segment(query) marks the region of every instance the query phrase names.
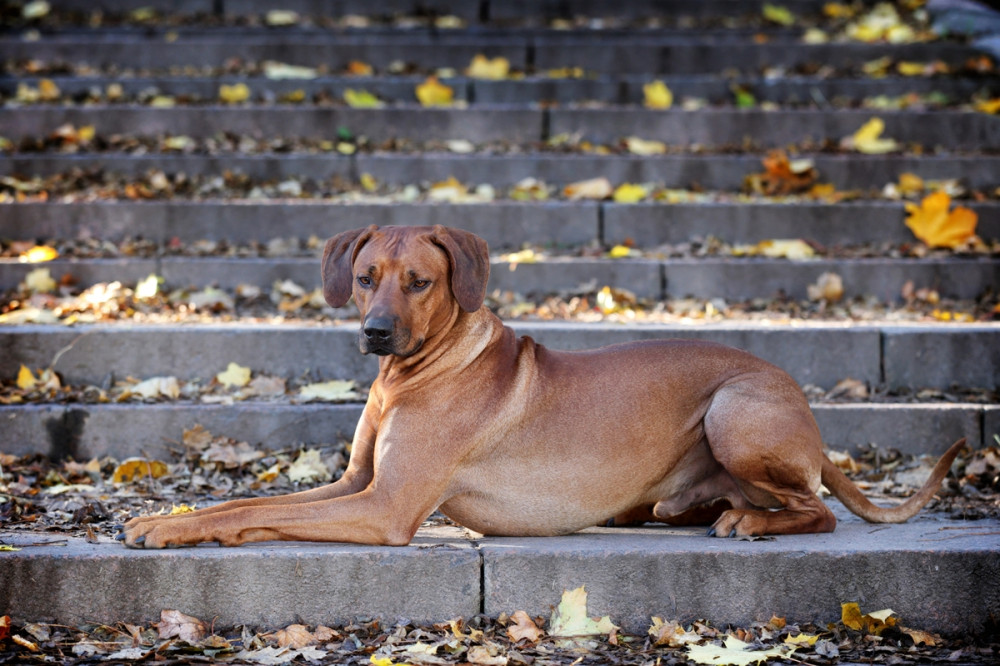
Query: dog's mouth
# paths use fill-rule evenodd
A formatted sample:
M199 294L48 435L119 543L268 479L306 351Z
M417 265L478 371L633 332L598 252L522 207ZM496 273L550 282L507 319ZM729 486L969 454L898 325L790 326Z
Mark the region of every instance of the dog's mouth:
M424 341L423 339L418 340L410 349L400 349L406 345L394 340L380 341L367 340L362 334L361 338L360 349L362 354L372 354L378 356L387 356L394 355L402 358L406 358L414 355L421 349Z

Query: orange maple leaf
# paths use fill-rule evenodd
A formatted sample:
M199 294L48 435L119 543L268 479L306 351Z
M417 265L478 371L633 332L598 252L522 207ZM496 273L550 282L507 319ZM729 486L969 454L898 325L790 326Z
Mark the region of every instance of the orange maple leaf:
M949 212L951 197L945 191L937 191L925 197L919 206L913 203L906 202L907 217L905 222L917 238L932 247L958 247L974 236L977 222L977 214L970 209L959 206Z

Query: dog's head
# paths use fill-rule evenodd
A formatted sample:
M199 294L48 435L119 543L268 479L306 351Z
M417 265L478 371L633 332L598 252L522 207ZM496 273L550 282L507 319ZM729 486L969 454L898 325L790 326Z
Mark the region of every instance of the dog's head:
M366 354L409 356L415 354L429 337L441 331L455 320L460 311L474 312L483 305L489 273L489 257L486 242L470 232L438 226L431 227L371 227L343 232L327 241L322 264L322 279L325 299L334 307L342 307L353 294L361 315L360 348Z

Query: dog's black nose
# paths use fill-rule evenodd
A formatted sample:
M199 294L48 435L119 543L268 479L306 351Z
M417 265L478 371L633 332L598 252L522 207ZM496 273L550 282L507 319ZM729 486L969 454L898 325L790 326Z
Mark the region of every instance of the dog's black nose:
M391 318L387 317L373 317L365 320L363 331L365 338L372 342L386 342L391 336L393 332L393 322Z

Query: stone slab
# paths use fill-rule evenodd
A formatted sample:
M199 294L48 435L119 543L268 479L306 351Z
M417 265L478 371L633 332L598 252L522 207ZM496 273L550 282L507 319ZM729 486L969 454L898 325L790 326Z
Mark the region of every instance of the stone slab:
M812 621L822 625L839 619L842 602L857 601L863 609L892 608L905 625L946 632L984 630L988 618L1000 609L1000 593L995 586L981 584L1000 576L1000 535L997 521L953 522L927 518L900 525L876 526L845 518L831 534L782 536L773 540L750 542L706 538L701 528L593 528L581 534L555 538L485 538L479 543L484 562L484 611L491 615L522 608L532 615L548 616L563 591L586 585L589 616L608 615L628 631L644 634L652 616L689 621L707 617L717 626L765 622L775 614L794 622Z
M45 137L63 124L70 123L76 126L93 125L98 134L126 134L140 136L179 135L202 138L225 132L260 137L291 136L318 138L335 138L341 127L357 136L363 135L376 142L404 137L419 141L461 139L479 142L504 141L519 143L537 141L542 135L542 110L522 107L477 105L474 110L423 107L414 104L372 109L341 107L251 106L180 106L166 109L139 106L29 107L0 109L0 120L7 138L16 141L24 137Z
M946 327L925 328L921 327L887 327L883 333L883 359L886 382L890 388L909 386L930 386L946 388L959 377L964 385L993 389L1000 387L1000 326L987 324L964 326L950 330Z
M549 110L549 131L551 135L578 134L591 141L612 142L631 136L658 140L674 146L738 146L747 141L759 146L773 148L804 141L822 143L828 140L837 141L854 133L874 115L870 110L839 110L835 112L807 110L741 110L705 108L694 111L617 107L600 109L584 108L554 108ZM953 111L939 112L885 111L877 114L885 123L884 136L894 138L902 144L918 144L928 147L940 146L950 149L980 150L985 146L1000 145L1000 118L980 113Z
M601 206L604 242L609 245L619 244L631 239L639 248L650 248L663 244L678 244L713 236L729 243L754 244L762 240L788 238L803 238L828 246L889 242L900 243L913 241L912 232L904 225L905 209L901 202L869 201L833 205L814 203L693 203L663 204L651 203L629 204L605 203ZM1000 238L1000 206L992 204L968 204L978 215L977 233L984 238Z
M292 237L304 239L314 236L324 239L342 231L371 225L442 225L469 230L484 238L493 250L520 249L525 243L560 246L580 246L597 240L599 235L599 204L595 202L551 202L529 203L498 201L487 204L340 204L328 202L240 201L103 202L99 203L31 203L6 207L1 231L6 239L46 239L98 237L113 241L139 236L162 243L176 237L186 241L205 239L242 243Z
M869 443L884 449L893 449L912 455L941 455L954 441L966 436L971 447L991 446L981 421L984 417L988 419L997 406L968 404L926 403L922 404L822 403L811 406L826 445L832 449L856 451Z
M187 403L101 404L34 404L0 407L0 452L20 456L41 453L55 458L70 457L79 460L110 456L120 459L142 455L166 461L178 449L185 430L199 424L213 433L275 450L350 441L363 407L361 403L333 404L290 404L286 402L241 401L230 405L207 405ZM943 453L949 444L964 435L974 447L996 445L992 437L1000 432L1000 406L965 404L890 404L868 403L838 404L823 403L811 405L825 443L832 449L855 451L868 444L916 455Z
M62 546L32 546L0 556L0 612L20 621L44 621L67 624L134 622L145 623L159 619L161 610L178 610L221 626L244 624L278 628L293 623L324 624L346 623L360 616L383 617L389 620L438 621L459 616L470 617L480 611L480 556L458 530L423 531L405 548L362 546L346 544L266 543L228 549L210 545L186 549L152 551L130 550L104 536L96 545L77 538L59 539L7 532L1 536L6 544L65 541Z
M462 155L432 152L413 154L378 152L347 157L340 155L274 154L250 156L230 154L212 156L157 154L138 157L116 153L13 155L0 160L0 174L27 177L59 173L75 169L103 169L112 173L136 177L152 170L175 174L221 175L227 170L262 180L276 180L297 176L317 181L340 177L354 182L361 173L370 173L378 182L393 186L437 182L454 176L465 184L489 183L497 187L510 187L529 176L556 186L603 176L616 185L624 182L647 183L673 188L699 188L740 191L747 175L763 172L759 155L698 155L692 154L643 157L631 155L485 154ZM834 184L837 188L880 192L887 183L896 182L902 172L911 172L925 179L957 179L970 188L991 190L1000 179L1000 157L985 155L964 156L846 155L801 155L813 160L822 181Z
M120 459L136 456L145 456L165 460L180 449L184 431L200 424L212 433L274 450L351 441L363 408L363 403L330 404L247 401L228 405L178 403L112 404L33 404L18 406L0 406L0 421L3 425L0 441L0 450L11 455L45 454L55 458L70 457L79 461L110 456Z

